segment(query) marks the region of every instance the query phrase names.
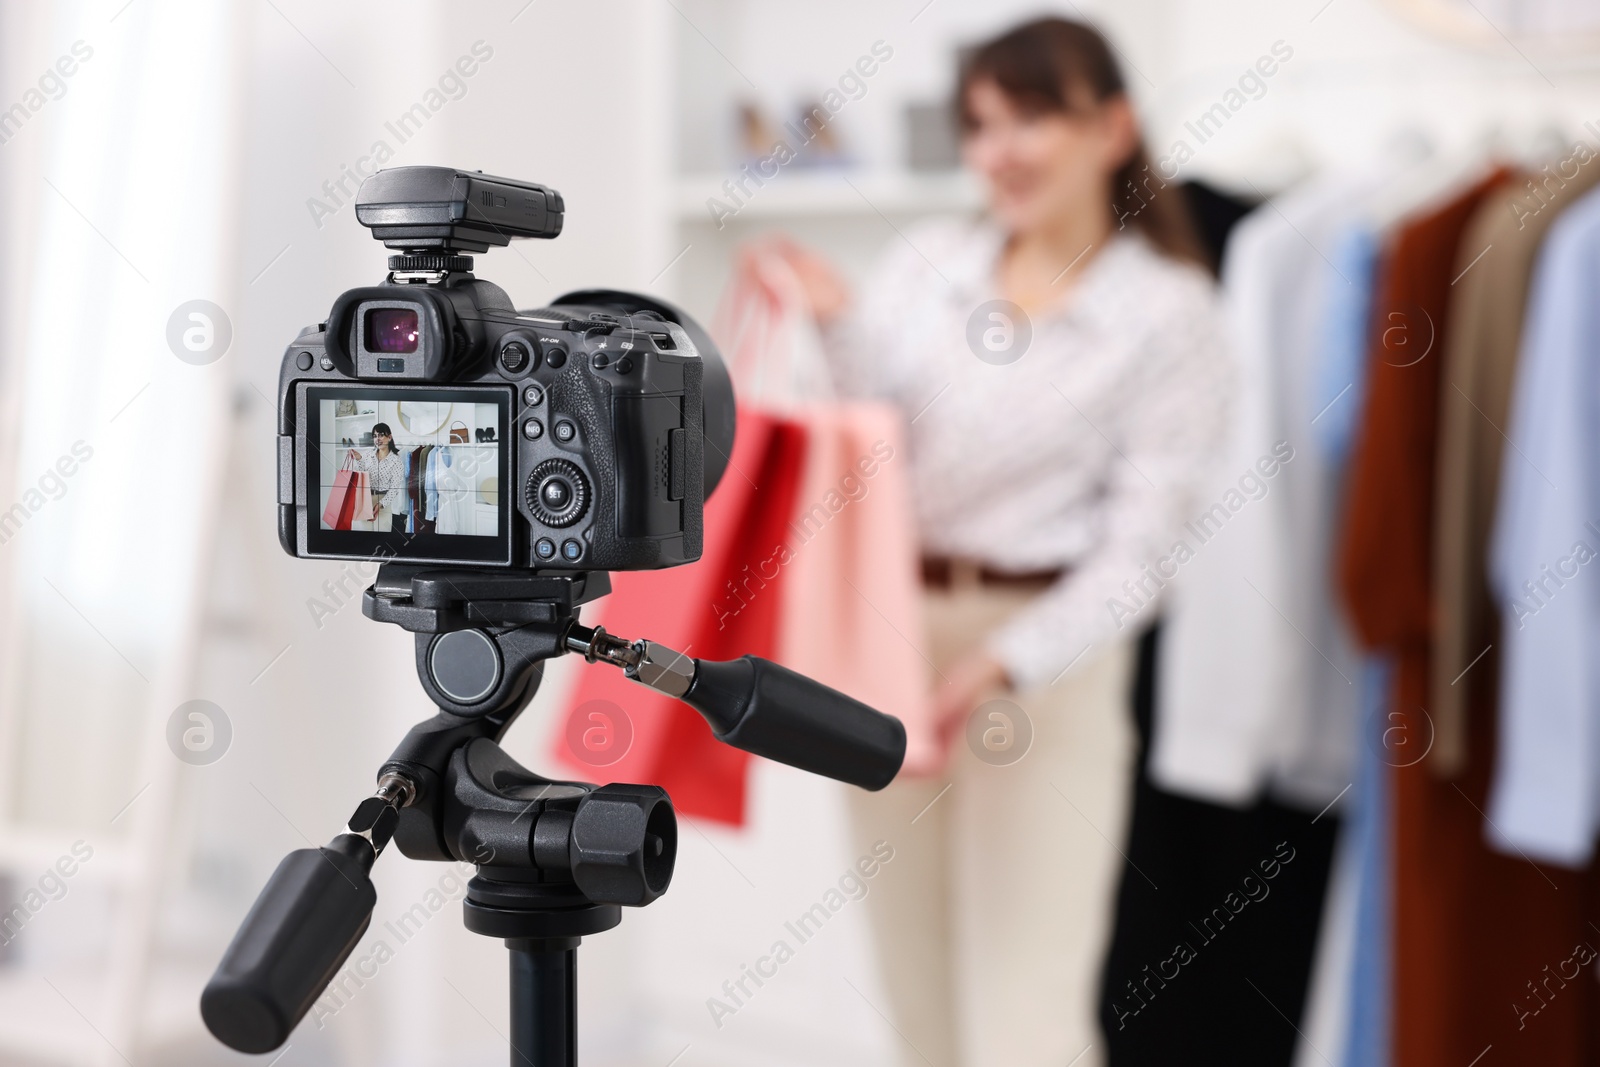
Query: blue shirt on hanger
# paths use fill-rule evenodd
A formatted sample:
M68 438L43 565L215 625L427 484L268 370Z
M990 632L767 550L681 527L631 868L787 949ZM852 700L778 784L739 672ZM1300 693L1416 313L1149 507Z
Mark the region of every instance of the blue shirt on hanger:
M1533 273L1509 424L1489 562L1490 584L1502 613L1500 743L1490 800L1488 836L1496 848L1575 868L1588 862L1600 816L1600 513L1595 504L1600 481L1600 226L1600 188L1571 204L1547 234Z

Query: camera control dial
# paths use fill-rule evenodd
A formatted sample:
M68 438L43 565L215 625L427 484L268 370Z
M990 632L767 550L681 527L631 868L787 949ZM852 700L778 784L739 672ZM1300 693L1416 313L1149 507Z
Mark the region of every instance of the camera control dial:
M567 527L578 521L586 511L589 500L589 486L581 469L574 462L554 457L538 464L529 475L525 488L525 498L529 509L538 521L552 527Z

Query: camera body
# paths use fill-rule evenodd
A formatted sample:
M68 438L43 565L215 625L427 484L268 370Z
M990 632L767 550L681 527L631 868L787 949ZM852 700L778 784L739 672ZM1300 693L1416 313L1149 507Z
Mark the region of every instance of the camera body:
M732 440L732 386L709 338L693 320L666 303L635 294L597 290L569 294L542 309L518 311L500 287L472 275L470 252L520 236L552 237L561 231L561 197L546 187L444 168L411 167L379 172L365 182L357 199L357 218L395 249L385 284L348 290L337 298L326 322L302 331L284 353L278 387L280 541L293 556L556 570L646 570L692 562L701 554L704 500L724 468Z

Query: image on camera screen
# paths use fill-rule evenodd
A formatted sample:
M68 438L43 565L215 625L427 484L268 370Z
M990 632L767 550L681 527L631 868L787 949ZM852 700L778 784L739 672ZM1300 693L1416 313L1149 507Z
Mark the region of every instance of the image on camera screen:
M405 399L342 390L337 396L317 398L319 490L316 502L320 530L423 536L499 537L501 533L500 478L500 405L459 400Z

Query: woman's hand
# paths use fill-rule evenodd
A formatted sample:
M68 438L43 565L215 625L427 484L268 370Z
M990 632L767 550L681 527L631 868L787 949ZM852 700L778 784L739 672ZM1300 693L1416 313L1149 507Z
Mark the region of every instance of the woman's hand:
M994 657L984 651L967 656L958 661L944 673L946 681L937 687L934 696L934 720L941 735L953 737L965 720L984 698L995 692L1006 688L1008 680L1005 669Z
M1003 666L988 653L976 653L961 660L943 672L943 679L937 686L933 695L932 719L933 723L932 738L921 735L910 739L905 765L905 774L914 777L936 776L944 773L952 747L964 731L966 721L978 704L998 691L1008 688L1009 680Z
M786 237L778 236L755 243L744 249L742 267L764 284L771 284L763 275L763 260L767 257L776 258L786 264L798 281L809 310L818 323L827 326L847 310L852 299L848 284L826 259Z

